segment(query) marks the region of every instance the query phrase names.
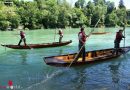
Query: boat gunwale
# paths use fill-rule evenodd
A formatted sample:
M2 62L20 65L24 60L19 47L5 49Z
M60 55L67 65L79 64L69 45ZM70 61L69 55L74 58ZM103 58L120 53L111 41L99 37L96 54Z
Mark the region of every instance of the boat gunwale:
M64 54L53 56L48 56L43 58L46 58L55 57L60 56L73 55L78 53L71 53L69 54ZM93 52L98 51L111 50L115 50L115 48L110 48L106 49L108 48L104 49L95 50L85 51L88 52ZM125 46L127 47L119 47L122 48L130 48L130 46Z

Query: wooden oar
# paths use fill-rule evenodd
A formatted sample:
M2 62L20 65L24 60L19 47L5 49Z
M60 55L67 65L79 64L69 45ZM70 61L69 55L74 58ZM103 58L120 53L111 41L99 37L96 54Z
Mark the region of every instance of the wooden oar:
M76 55L74 59L70 64L68 67L69 67L74 63L72 62L76 62L77 61L80 54L85 44L85 42L79 51ZM88 39L94 30L94 29L89 33L89 34L87 38ZM95 25L94 28L95 28L99 22L100 21L100 17L99 19Z

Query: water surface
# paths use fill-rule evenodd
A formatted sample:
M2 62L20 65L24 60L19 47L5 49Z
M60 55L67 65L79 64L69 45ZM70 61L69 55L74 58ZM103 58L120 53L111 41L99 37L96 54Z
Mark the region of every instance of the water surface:
M130 57L129 53L125 54L118 58L109 61L97 63L90 65L86 65L68 68L58 67L54 67L46 65L43 60L43 57L48 56L73 53L78 51L78 45L77 34L79 31L79 29L67 29L62 31L64 31L64 36L63 41L70 40L74 41L73 42L67 46L51 48L36 49L28 50L17 50L6 48L0 46L0 85L3 86L7 86L9 80L13 80L13 85L18 85L21 87L16 89L21 90L130 90ZM109 32L109 33L102 35L91 35L87 40L86 47L86 51L93 50L109 48L113 48L114 42L115 34L118 29L119 28L105 28L104 31ZM55 30L35 30L33 31L25 31L27 39L27 43L42 43L58 41L58 35L55 35ZM18 31L9 32L11 31L7 32L0 32L0 44L17 44L19 40ZM129 40L130 42L130 32L129 30L130 28L126 28L126 39L125 44L126 46L130 45ZM85 29L85 30L87 34L91 31L90 27ZM124 46L124 42L122 39L121 46Z

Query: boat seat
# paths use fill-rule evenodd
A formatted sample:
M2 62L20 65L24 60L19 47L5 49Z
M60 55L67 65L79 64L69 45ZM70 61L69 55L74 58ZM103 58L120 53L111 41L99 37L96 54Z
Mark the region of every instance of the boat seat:
M57 59L61 59L62 61L63 57L54 57Z

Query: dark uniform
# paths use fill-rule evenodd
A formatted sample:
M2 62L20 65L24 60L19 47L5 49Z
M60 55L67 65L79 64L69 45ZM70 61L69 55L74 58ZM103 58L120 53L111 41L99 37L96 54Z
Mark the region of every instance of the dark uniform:
M116 53L117 55L120 47L120 43L123 37L124 38L125 38L122 33L123 31L124 30L120 30L116 33L116 37L114 41L114 48L116 49Z

